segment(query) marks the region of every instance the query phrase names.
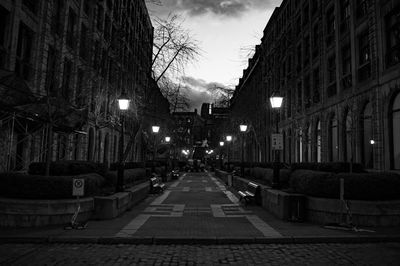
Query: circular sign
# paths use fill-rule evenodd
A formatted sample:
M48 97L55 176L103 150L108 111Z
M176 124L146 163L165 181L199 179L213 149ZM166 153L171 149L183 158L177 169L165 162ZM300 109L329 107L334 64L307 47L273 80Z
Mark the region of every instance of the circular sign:
M75 180L74 185L76 188L80 188L84 185L83 184L82 180L78 180L80 179L76 180Z

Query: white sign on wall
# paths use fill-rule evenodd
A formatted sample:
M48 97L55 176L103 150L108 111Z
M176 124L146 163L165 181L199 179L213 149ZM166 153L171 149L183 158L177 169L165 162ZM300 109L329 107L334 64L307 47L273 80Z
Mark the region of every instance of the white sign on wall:
M283 150L283 135L281 134L272 134L272 149L275 150Z
M84 196L84 179L73 179L73 196Z

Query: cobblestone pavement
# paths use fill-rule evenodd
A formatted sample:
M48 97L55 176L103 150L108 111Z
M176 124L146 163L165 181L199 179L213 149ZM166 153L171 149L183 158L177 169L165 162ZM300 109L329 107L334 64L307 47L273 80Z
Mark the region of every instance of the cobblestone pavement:
M400 243L381 243L367 244L273 244L263 245L259 244L249 245L212 245L208 246L198 245L127 245L121 244L115 245L79 244L55 244L51 245L37 244L0 244L0 265L218 265L222 264L237 265L400 265Z

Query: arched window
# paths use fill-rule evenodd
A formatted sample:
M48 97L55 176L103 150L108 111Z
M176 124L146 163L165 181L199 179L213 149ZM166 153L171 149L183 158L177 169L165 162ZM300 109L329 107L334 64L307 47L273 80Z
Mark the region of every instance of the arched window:
M94 157L93 159L94 142L94 129L92 128L89 129L89 134L88 138L89 138L88 142L88 146L87 155L88 161L93 161Z
M319 119L318 122L316 124L316 133L315 131L316 141L315 143L316 147L316 158L317 162L321 162L321 147L322 143L321 134L321 123Z
M362 164L367 168L373 168L373 151L372 146L374 143L372 131L372 105L369 101L365 106L361 116L361 128L362 150L361 148L362 156Z
M328 140L329 154L329 160L332 161L337 161L338 159L338 123L336 118L334 114L330 119L329 124Z
M391 116L392 116L391 123L392 129L391 136L393 145L392 156L392 168L396 169L400 169L400 116L400 93L398 93L393 102Z

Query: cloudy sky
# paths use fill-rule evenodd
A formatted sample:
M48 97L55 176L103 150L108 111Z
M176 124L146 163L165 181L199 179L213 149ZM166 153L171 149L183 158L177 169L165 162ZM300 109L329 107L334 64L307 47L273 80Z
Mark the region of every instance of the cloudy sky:
M243 69L247 67L247 60L246 56L249 48L259 44L262 33L274 8L280 5L283 0L155 0L161 2L162 6L147 4L151 16L164 18L173 13L182 15L184 19L183 26L191 32L195 39L199 41L199 45L202 50L199 60L192 65L188 65L185 71L184 84L191 101L192 109L196 108L200 111L201 102L214 102L216 96L208 92L209 88L215 86L228 86L234 88L242 74Z

